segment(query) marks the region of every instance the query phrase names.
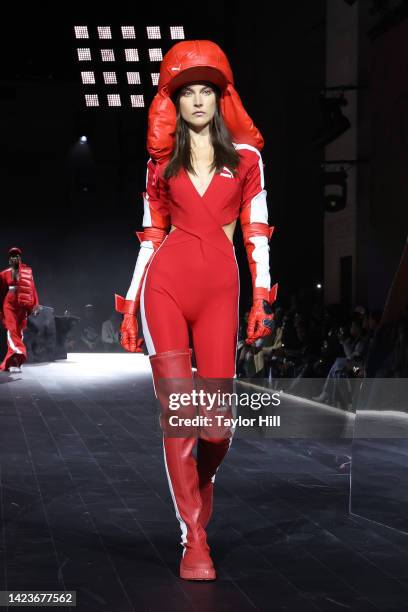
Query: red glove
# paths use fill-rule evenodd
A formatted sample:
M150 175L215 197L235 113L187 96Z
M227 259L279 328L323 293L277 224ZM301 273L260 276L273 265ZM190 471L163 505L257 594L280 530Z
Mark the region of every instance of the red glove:
M254 290L253 304L248 318L247 329L247 336L246 343L250 345L255 343L258 338L266 337L272 333L274 325L273 321L274 317L272 305L275 302L278 288L278 283L276 283L268 293L268 289L258 288Z
M120 329L121 334L120 339L121 344L124 349L130 352L137 353L143 352L142 348L143 340L142 338L138 338L138 325L136 315L125 313L122 322Z

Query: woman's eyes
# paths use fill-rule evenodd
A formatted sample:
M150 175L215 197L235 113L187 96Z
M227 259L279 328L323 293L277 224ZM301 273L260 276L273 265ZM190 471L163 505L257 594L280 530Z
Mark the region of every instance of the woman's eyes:
M206 95L209 95L213 93L211 89L207 89L200 92ZM183 96L190 96L193 92L189 90L187 90L183 92Z

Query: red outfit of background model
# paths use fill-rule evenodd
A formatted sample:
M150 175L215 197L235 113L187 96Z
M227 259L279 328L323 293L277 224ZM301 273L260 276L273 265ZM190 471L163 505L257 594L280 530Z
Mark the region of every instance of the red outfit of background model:
M26 361L27 353L23 338L23 332L27 325L27 317L39 304L38 297L31 269L30 267L20 262L18 269L17 276L13 278L13 270L11 267L0 272L0 318L3 325L7 331L7 342L8 348L7 353L3 361L0 365L0 370L7 370L11 367L19 367ZM21 252L19 249L11 249L9 254Z

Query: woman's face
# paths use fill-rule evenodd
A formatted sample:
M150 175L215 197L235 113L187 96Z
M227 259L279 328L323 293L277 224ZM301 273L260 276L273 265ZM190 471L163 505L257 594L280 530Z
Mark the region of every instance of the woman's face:
M179 102L180 115L192 128L202 128L209 124L213 118L217 107L217 100L215 91L210 85L203 83L195 83L183 87L180 93Z

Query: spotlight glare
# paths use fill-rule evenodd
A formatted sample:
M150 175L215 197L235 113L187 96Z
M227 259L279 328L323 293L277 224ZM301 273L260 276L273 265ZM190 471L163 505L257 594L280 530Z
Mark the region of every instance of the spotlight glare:
M176 39L183 39L185 38L183 26L172 26L171 25L170 30L171 39L175 40Z
M117 77L115 72L103 72L104 83L108 85L109 84L117 84Z
M87 26L74 26L75 36L78 39L88 39L89 37L88 29Z
M136 38L134 26L122 26L121 29L123 39L134 39Z
M317 289L321 289L322 288L322 284L321 283L317 283L316 286Z
M163 58L162 53L162 49L160 48L150 48L149 51L149 55L150 61L162 61Z
M148 39L161 39L161 35L160 28L159 26L147 26L146 28Z
M99 38L102 39L111 39L112 37L111 30L110 26L99 26L97 27Z
M86 106L91 107L99 106L99 99L97 94L85 94L85 96Z
M80 61L91 61L91 52L89 48L79 48L77 49L78 59Z
M111 62L115 61L114 50L112 49L101 49L101 57L102 61Z
M83 71L81 72L82 82L84 84L95 84L95 76L93 71Z
M87 136L83 135L82 135L79 140L80 140L80 143L83 144L87 143Z
M138 49L125 49L125 55L126 61L134 62L138 62L139 60L139 58Z
M107 97L108 102L108 106L113 106L117 107L121 106L121 103L120 94L108 94Z
M132 85L135 84L141 84L140 75L140 73L138 72L127 72L127 76L128 84Z
M151 73L152 85L157 87L159 79L159 74L161 73Z
M144 97L141 93L141 95L132 95L130 96L131 100L131 106L134 107L143 107L145 106L144 101Z

